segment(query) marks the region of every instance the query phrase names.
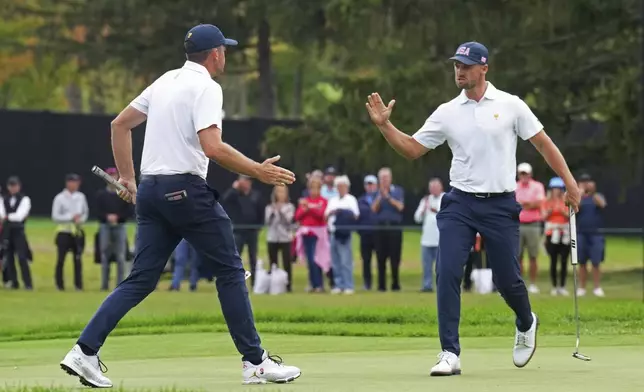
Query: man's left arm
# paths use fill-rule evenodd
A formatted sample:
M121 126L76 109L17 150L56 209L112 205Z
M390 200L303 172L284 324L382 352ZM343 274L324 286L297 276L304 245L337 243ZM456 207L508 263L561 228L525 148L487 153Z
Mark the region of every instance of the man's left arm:
M558 148L543 129L529 139L530 141L537 150L544 158L546 162L558 176L562 178L565 184L567 189L569 189L573 186L577 188L576 182L563 156Z
M6 212L4 207L4 203L1 197L0 200L0 223L4 220L6 216Z
M13 222L20 222L24 220L28 217L31 207L31 202L29 196L24 196L21 201L19 206L17 207L16 212L8 214L7 219Z
M529 140L537 150L544 158L547 163L564 182L567 191L576 202L579 203L580 193L576 182L563 156L558 148L546 133L541 123L523 100L516 98L517 119L516 124L516 134L524 140ZM575 210L579 206L575 205Z

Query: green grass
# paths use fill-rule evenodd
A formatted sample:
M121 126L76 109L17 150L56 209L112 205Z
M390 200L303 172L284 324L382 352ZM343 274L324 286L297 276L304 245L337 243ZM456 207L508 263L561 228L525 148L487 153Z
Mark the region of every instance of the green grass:
M128 390L204 391L208 390L243 391L385 391L395 389L403 391L443 390L512 391L576 391L580 392L642 390L644 381L639 373L644 363L641 353L644 343L641 337L595 337L585 339L582 352L594 359L589 363L571 358L573 338L548 337L541 339L539 349L532 362L525 369L515 369L511 361L511 338L464 338L462 359L463 375L444 379L430 378L428 374L438 347L435 339L404 338L310 337L279 335L265 335L264 342L267 346L277 348L287 361L301 367L303 374L295 383L284 386L244 387L240 385L240 366L229 337L223 334L174 334L161 340L152 336L112 338L102 353L109 370L107 374L118 387ZM44 342L0 343L0 379L5 384L4 391L34 390L25 387L41 386L43 391L69 390L79 385L75 379L67 376L55 366L69 345L69 341L52 340Z
M275 296L251 295L256 321L265 345L303 369L303 377L291 386L260 387L253 390L280 391L404 390L409 391L446 388L502 391L520 388L525 391L560 390L574 391L639 390L644 386L638 371L643 366L644 328L642 246L638 239L608 238L604 285L608 298L585 297L580 300L583 352L593 357L593 362L585 363L571 358L574 336L572 298L550 297L546 258L540 258L540 286L544 294L531 297L534 310L541 316L540 349L532 364L527 369L513 369L509 352L513 336L513 315L498 295L464 294L460 332L462 337L464 376L445 380L430 379L427 375L438 349L435 294L418 293L421 278L419 232L406 232L401 273L403 289L400 293L357 292L353 297L303 293L307 277L306 267L298 263L294 268L294 294ZM197 292L167 292L167 275L155 292L123 319L102 350L113 380L128 390L240 390L238 357L228 336L213 284L202 282ZM32 266L36 290L32 292L0 290L0 391L62 391L78 385L73 379L64 375L56 365L105 296L99 289L100 267L93 263L93 236L97 224L87 225L88 242L84 259L85 292L56 292L53 281L54 263L53 224L43 220L32 220L27 232L36 258ZM356 286L361 287L357 237L354 241ZM69 259L65 268L68 287L72 281L72 267ZM260 256L265 257L264 237L260 241ZM130 237L133 241L133 229L130 225Z

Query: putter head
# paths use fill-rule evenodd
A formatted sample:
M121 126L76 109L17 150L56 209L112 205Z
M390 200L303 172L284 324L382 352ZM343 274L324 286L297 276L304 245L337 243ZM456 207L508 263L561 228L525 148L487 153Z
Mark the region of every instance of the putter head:
M576 352L572 354L573 357L584 361L591 361L591 358L582 354Z

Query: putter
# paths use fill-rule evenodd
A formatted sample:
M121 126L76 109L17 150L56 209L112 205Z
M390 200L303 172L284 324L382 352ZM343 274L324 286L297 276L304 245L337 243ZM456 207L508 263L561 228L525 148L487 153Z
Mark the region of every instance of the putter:
M113 178L99 167L97 166L93 166L91 170L93 174L94 174L101 178L106 182L109 184L113 185L119 190L124 192L128 192L127 188Z
M571 261L573 272L573 294L576 329L576 341L575 352L571 355L575 358L585 361L590 361L591 358L583 354L579 353L580 335L580 322L578 306L577 285L577 266L578 262L577 245L576 216L572 206L570 209L570 234L571 256Z

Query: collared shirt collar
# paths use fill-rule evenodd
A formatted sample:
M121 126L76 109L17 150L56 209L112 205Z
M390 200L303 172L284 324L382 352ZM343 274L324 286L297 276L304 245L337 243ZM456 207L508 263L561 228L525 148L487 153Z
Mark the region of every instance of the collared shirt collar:
M195 71L199 73L201 73L210 77L210 75L208 71L203 65L187 60L182 68Z
M483 96L483 99L488 99L492 100L496 99L498 90L495 87L490 81L486 82L487 85L486 90ZM470 99L466 96L465 91L466 90L462 90L460 95L459 96L459 103L464 104L470 101Z

